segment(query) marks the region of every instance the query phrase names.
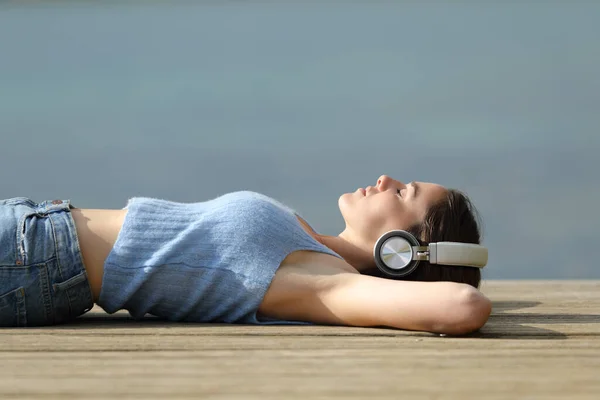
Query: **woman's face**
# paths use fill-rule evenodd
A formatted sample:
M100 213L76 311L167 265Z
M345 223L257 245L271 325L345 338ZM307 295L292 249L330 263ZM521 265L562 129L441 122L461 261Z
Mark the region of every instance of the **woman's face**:
M417 182L412 182L408 184L393 179L386 175L382 175L378 180L376 185L358 189L354 192L344 194L338 199L339 207L346 224L346 231L350 231L353 236L359 236L361 241L374 242L382 235L391 230L406 230L419 223L423 220L428 209L437 202L442 200L448 190L442 186L433 183Z

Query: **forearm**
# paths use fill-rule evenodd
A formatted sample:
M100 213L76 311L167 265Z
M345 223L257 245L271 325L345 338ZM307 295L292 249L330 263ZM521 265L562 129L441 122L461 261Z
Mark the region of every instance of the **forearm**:
M356 275L345 277L348 281L332 298L327 300L328 306L345 324L359 326L387 326L400 329L452 334L464 334L478 329L486 323L491 311L491 303L481 292L467 285L448 282L417 282L397 281Z

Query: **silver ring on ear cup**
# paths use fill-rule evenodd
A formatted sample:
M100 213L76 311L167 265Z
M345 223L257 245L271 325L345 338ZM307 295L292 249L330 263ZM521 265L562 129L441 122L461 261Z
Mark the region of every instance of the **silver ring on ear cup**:
M374 248L374 256L378 269L387 275L398 277L406 276L416 269L419 263L419 260L414 259L414 255L413 246L420 246L419 242L413 235L406 231L400 230L395 230L386 233L378 239Z

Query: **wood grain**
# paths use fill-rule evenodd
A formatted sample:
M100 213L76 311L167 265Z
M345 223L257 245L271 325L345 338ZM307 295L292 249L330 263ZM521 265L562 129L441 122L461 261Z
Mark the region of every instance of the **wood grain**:
M72 324L50 328L0 329L0 398L145 398L266 399L483 399L600 399L600 281L486 281L481 288L494 302L494 311L488 323L481 331L466 337L443 337L427 333L387 329L316 326L271 326L267 327L228 325L172 324L151 319L135 322L122 312L111 316L96 308Z

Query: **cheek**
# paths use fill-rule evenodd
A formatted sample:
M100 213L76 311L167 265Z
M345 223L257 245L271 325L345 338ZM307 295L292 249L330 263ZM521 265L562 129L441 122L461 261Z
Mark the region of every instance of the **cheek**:
M385 201L375 201L350 194L344 194L339 198L338 203L341 212L346 224L350 226L355 230L361 232L366 237L370 239L378 237L382 234L390 230L399 229L398 224L402 219L402 206L392 199Z
M371 229L375 234L380 235L391 230L395 230L400 229L405 230L411 227L408 220L408 210L400 202L395 199L389 199L391 200L372 205L374 206L369 211Z
M391 204L388 202L381 202L383 203L374 204L370 211L369 210L371 222L373 229L382 230L390 230L390 226L393 226L393 222L396 218L395 219L398 210L394 208L397 204Z
M356 228L360 229L368 238L372 239L378 237L386 231L389 230L390 222L390 212L389 205L381 202L372 202L370 203L366 202L357 207L354 219Z

